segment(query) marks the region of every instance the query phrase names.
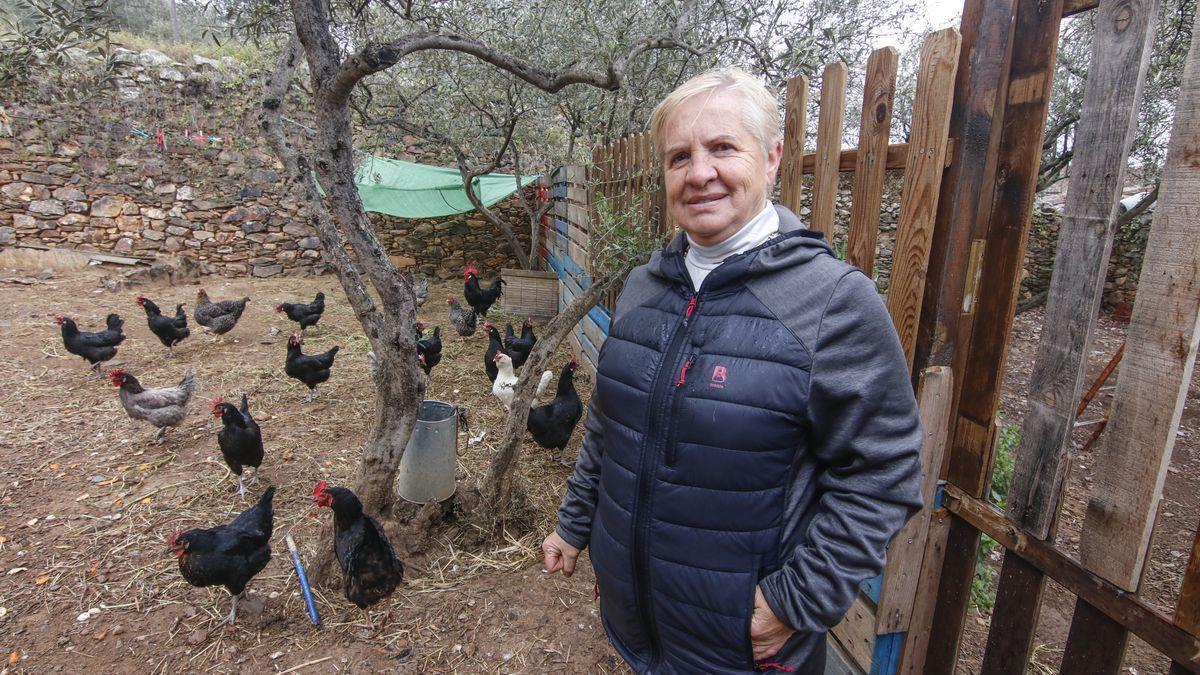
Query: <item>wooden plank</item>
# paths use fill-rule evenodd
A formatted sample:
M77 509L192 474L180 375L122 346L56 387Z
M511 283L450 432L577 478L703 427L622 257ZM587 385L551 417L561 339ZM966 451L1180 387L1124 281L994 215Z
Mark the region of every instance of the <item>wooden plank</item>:
M1062 675L1116 675L1122 671L1122 665L1128 641L1128 634L1125 628L1088 603L1080 599L1077 603L1072 618L1060 670Z
M888 310L896 327L910 371L913 367L915 346L927 267L943 172L947 138L961 39L958 29L948 28L929 35L922 46L909 144L909 153L905 173L887 301Z
M1157 609L1139 597L1090 572L1077 562L1050 544L1030 536L1018 525L993 505L970 496L952 484L946 484L944 504L951 512L1007 549L1012 550L1060 584L1069 592L1087 601L1162 653L1196 671L1200 671L1200 639L1175 625Z
M938 587L950 526L951 517L946 509L938 508L932 512L925 553L916 588L915 601L911 611L910 628L905 634L902 654L896 673L903 675L923 675L926 671L926 658L931 632L922 628L931 624L936 604Z
M891 46L873 51L867 62L858 145L851 195L851 211L846 250L846 261L860 268L868 277L872 277L886 169L886 161L898 63L898 51Z
M1193 28L1192 44L1175 110L1175 121L1160 189L1160 203L1156 206L1146 248L1136 297L1105 440L1098 450L1094 483L1081 534L1081 561L1092 571L1129 590L1135 590L1142 575L1156 513L1195 363L1200 315L1200 223L1200 24ZM1105 15L1106 3L1102 4L1098 18Z
M982 496L992 456L995 411L1016 298L1005 299L1003 289L1016 287L1023 262L1023 243L1018 256L1001 245L991 261L987 302L972 290L968 267L993 232L1003 232L1002 242L1025 237L1036 181L1037 153L1014 176L998 171L1002 153L1011 164L1015 149L1041 145L1027 140L1041 138L1049 99L1009 104L1010 78L1040 75L1048 87L1053 75L1059 23L1047 21L1046 8L1034 0L967 0L961 25L964 35L950 132L958 139L940 200L915 362L923 365L950 364L956 373L953 430L942 477L968 485L970 494ZM929 626L931 636L924 666L927 673L954 673L975 571L980 532L956 517L949 524L944 558L941 562L936 604ZM1028 194L1028 202L1000 203L994 196L1003 187ZM984 303L995 311L986 320L986 329L1001 335L975 342ZM995 211L1005 212L1006 218L995 218ZM963 306L968 295L977 301Z
M1174 624L1195 636L1200 636L1200 530L1198 528L1185 573L1174 615ZM1183 664L1173 663L1170 670L1170 675L1181 675L1187 671Z
M1062 16L1067 17L1097 8L1100 4L1099 0L1065 0L1062 12Z
M1004 557L980 675L1022 675L1026 669L1033 643L1044 587L1044 576L1040 570L1013 552L1005 550Z
M1136 131L1137 113L1148 65L1159 0L1104 0L1096 17L1095 47L1076 136L1076 146L1042 332L1031 376L1027 412L1022 425L1021 441L1015 451L1015 469L1009 493L1009 513L1039 538L1046 539L1056 516L1067 464L1067 452L1087 364L1086 359L1100 304L1128 157ZM1112 551L1114 540L1106 539L1102 545Z
M909 630L922 562L924 558L933 509L933 501L937 486L936 476L946 444L953 386L953 378L949 367L931 367L922 373L917 394L918 406L925 435L920 455L922 468L922 503L926 505L893 539L888 549L887 563L883 575L883 583L876 609L875 633L879 635Z
M845 94L848 72L846 64L838 62L826 65L822 75L816 151L817 156L813 182L812 219L811 229L824 233L826 240L832 242L834 229L839 173L836 168L840 155L845 108Z
M885 168L889 170L899 170L905 168L908 154L908 143L901 142L888 145L884 159ZM838 162L838 171L844 173L856 171L859 154L858 148L847 148L840 151ZM803 154L801 169L802 174L812 174L816 168L816 152Z
M842 621L832 628L830 632L842 647L849 655L856 666L864 671L870 670L875 635L874 626L874 615L871 609L860 595L854 602Z
M806 117L809 82L806 76L797 76L788 80L786 90L786 103L783 151L781 161L781 178L779 203L795 213L799 213L802 199L802 178L801 167L804 150L806 130Z

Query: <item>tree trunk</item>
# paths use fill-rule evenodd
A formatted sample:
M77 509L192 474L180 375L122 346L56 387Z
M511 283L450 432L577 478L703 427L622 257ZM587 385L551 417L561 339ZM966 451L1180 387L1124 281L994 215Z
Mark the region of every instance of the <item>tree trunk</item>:
M377 362L375 416L364 448L354 489L369 514L386 515L396 497L393 487L399 462L415 422L427 380L417 365L415 339L411 326L415 321L415 303L411 289L390 263L358 201L348 149L351 140L348 116L326 101L319 86L314 86L320 131L317 138L318 174L330 197L327 203L316 190L307 159L290 143L282 128L282 106L301 53L299 40L293 39L281 56L276 70L267 81L260 120L264 135L283 164L288 181L300 190L325 253L375 351ZM316 583L328 586L333 568L331 546L319 546L312 566ZM384 311L379 310L367 292L363 278L344 246L347 240L378 291ZM333 539L330 526L324 527L321 542ZM352 199L347 198L347 189L355 190Z
M541 373L558 347L589 310L609 292L623 275L615 273L595 279L587 290L576 298L546 326L523 367L506 422L504 438L494 456L480 490L481 496L477 514L485 516L505 513L510 497L512 478L518 465L519 450L527 429L527 421Z

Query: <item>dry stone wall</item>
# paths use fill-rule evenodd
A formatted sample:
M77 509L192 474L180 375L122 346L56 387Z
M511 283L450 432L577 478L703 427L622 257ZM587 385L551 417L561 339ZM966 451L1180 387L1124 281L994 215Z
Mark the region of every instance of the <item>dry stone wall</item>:
M132 65L110 93L99 95L79 106L57 104L28 94L4 106L12 118L13 136L0 138L0 245L27 243L85 249L139 257L185 256L199 263L204 272L231 275L319 274L325 271L320 244L299 200L280 188L279 166L256 133L257 93L264 75L227 59L219 61L197 57L183 64L155 50L124 54ZM489 271L516 264L498 229L474 213L433 221L409 221L372 214L381 238L396 261L442 277L456 276L467 262ZM527 222L515 198L498 208L514 223ZM437 162L439 158L417 146L401 149L408 160Z

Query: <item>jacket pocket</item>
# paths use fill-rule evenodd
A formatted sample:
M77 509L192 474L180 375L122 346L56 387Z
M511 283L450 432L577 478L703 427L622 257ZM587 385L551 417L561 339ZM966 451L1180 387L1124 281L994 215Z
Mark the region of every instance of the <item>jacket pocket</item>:
M678 461L678 428L680 424L679 416L683 403L686 398L688 386L687 378L688 372L694 364L697 358L696 354L689 354L683 365L682 370L674 386L671 390L671 399L669 415L669 428L665 446L665 462L667 466L672 468L676 466Z
M751 635L751 627L755 609L755 605L758 583L760 575L760 566L761 556L754 556L748 575L748 589L744 591L742 597L748 597L748 613L744 624L742 654L745 663L753 669L757 670L753 649L753 643Z

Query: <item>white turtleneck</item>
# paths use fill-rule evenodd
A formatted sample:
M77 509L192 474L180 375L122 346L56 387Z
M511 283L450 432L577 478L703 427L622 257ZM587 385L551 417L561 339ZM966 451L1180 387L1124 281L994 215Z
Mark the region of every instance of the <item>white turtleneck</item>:
M773 205L768 202L764 208L738 231L723 241L711 246L702 246L688 239L688 249L685 259L686 268L690 275L695 289L699 289L707 275L729 257L746 251L759 245L778 231L779 217Z

